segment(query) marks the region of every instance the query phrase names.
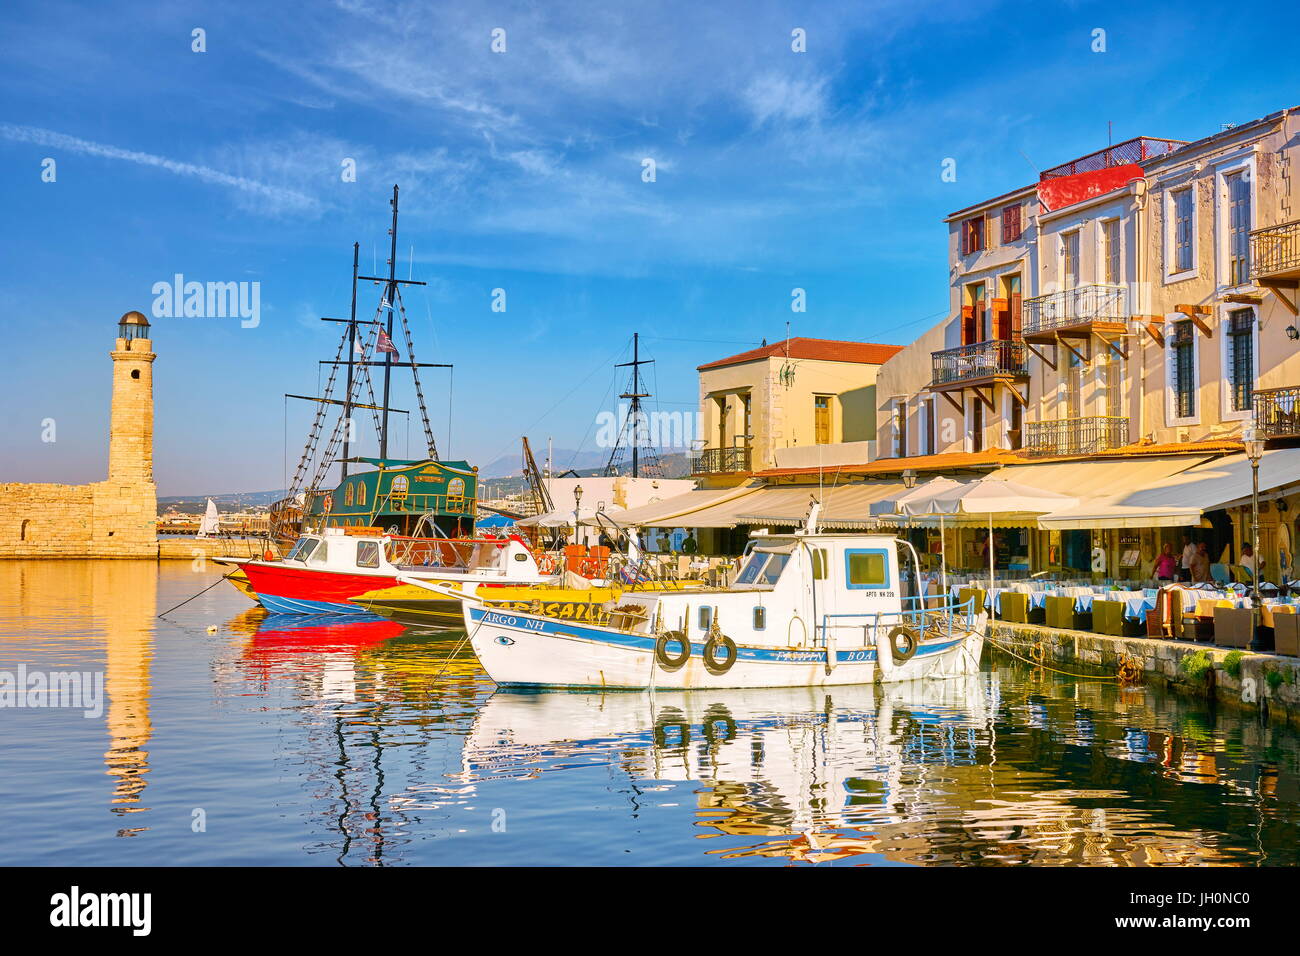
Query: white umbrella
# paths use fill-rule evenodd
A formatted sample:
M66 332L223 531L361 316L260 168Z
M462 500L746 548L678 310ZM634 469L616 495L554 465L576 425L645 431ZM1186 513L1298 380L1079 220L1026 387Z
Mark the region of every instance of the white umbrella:
M907 517L923 515L936 515L939 521L941 569L940 592L947 601L948 589L946 573L946 547L944 523L944 512L909 510L914 506L924 508L923 502L931 501L938 495L965 487L967 483L944 477L936 477L894 499L888 499L873 503L870 507L871 514L876 516L893 515Z
M918 496L916 500L903 503L902 513L933 515L953 514L988 515L989 586L991 592L994 581L993 515L1040 514L1077 505L1078 498L994 477L986 477L929 495Z

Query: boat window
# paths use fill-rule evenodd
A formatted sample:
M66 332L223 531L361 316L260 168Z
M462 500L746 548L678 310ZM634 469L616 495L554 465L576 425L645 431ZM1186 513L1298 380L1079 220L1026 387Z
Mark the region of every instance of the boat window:
M379 560L378 543L371 541L358 542L356 563L358 567L365 568L379 568Z
M883 550L851 549L845 552L847 587L856 589L867 588L887 588L890 584L887 552Z
M699 630L703 632L709 630L712 622L712 608L705 606L701 606L698 611L698 618Z
M812 574L813 580L825 580L828 576L827 572L828 568L828 558L826 549L822 548L811 548L812 560Z
M768 562L760 579L761 583L769 585L775 585L780 575L784 569L790 558L790 554L773 554Z
M767 553L757 552L749 557L736 579L736 583L742 585L754 584L757 580L761 571L769 556Z
M301 538L294 546L290 552L286 557L286 560L306 561L310 556L319 542L316 538Z
M310 555L311 559L310 564L322 565L326 563L328 558L328 544L324 541L320 541L317 547L313 549Z

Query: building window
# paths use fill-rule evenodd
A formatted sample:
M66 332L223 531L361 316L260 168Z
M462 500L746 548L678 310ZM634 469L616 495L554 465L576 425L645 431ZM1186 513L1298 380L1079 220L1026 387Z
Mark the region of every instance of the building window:
M922 454L931 455L936 454L936 423L935 419L936 411L935 400L933 398L923 401L921 407L923 418L922 439L923 445Z
M1103 238L1103 259L1105 274L1104 280L1107 284L1116 285L1120 283L1120 234L1119 230L1120 222L1117 218L1102 222Z
M985 248L985 219L983 215L964 220L961 227L962 256L981 251Z
M1062 284L1065 289L1074 289L1079 283L1079 235L1078 230L1062 235L1062 252L1063 256L1062 277Z
M1007 432L1008 446L1011 450L1019 450L1023 444L1023 406L1013 395L1010 399L1010 418Z
M1232 286L1244 284L1249 280L1249 235L1251 220L1250 186L1244 171L1237 171L1225 177L1228 207L1228 284Z
M1108 353L1107 361L1102 370L1105 395L1106 415L1112 417L1122 417L1122 395L1121 391L1122 373L1122 366L1119 359L1113 355Z
M1172 193L1173 207L1173 250L1174 274L1193 270L1193 193L1191 187L1185 187Z
M356 493L356 504L359 506L364 506L367 502L367 491L364 481L357 484Z
M983 407L978 397L973 397L971 401L971 427L970 450L974 453L983 452L983 438L984 424Z
M817 394L814 398L814 423L815 435L814 440L816 444L831 444L831 419L830 396Z
M895 399L893 410L894 457L900 458L907 457L907 447L906 434L907 422L905 401L901 399Z
M1071 350L1068 355L1065 374L1066 419L1077 419L1082 417L1082 401L1083 379L1086 368L1077 353Z
M1172 381L1174 392L1174 410L1176 418L1192 418L1195 414L1195 344L1193 324L1190 320L1182 320L1175 323L1171 345L1173 365L1172 370Z
M1022 234L1021 213L1021 208L1017 203L1003 208L1001 216L1002 228L1002 240L1004 244L1018 240Z
M345 506L351 507L354 503L354 487L352 483L348 483L345 489L344 498Z
M1253 338L1254 314L1250 308L1232 311L1229 316L1227 345L1231 395L1231 411L1248 411L1253 407L1254 363Z

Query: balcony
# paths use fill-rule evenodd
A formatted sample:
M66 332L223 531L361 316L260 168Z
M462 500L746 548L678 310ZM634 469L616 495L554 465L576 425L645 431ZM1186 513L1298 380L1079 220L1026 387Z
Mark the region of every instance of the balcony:
M736 446L735 447L703 449L691 456L691 473L695 475L741 473L749 472L751 468L751 451L750 447Z
M1254 412L1258 428L1264 439L1287 439L1300 438L1300 386L1270 389L1256 390L1253 396Z
M1052 342L1056 336L1083 338L1096 334L1121 334L1126 331L1129 314L1126 288L1118 285L1090 284L1032 298L1024 301L1022 333L1024 340L1032 342Z
M1129 417L1097 416L1091 417L1027 423L1024 450L1029 456L1083 456L1128 445Z
M932 389L942 391L1009 380L1027 379L1029 375L1024 341L1016 340L990 340L932 353Z
M1270 284L1264 280L1289 279L1294 280L1300 276L1300 220L1255 230L1250 233L1250 277L1264 285Z

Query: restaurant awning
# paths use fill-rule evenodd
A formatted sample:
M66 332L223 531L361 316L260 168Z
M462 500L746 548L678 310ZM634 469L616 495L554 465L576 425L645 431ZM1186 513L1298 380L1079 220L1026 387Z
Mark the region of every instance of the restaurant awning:
M775 486L754 483L739 488L690 492L652 505L626 511L616 516L619 525L643 527L730 528L740 526L798 526L804 524L814 497L822 501L822 509L818 524L824 529L854 529L872 527L875 523L870 514L871 502L902 493L903 484L893 481L870 482L840 483L829 486L810 484Z
M765 486L760 482L751 482L740 486L721 489L698 489L617 513L616 522L623 527L708 527L687 518L721 503L751 496Z
M871 506L880 500L899 497L906 488L900 481L872 481L820 487L813 485L785 486L765 489L761 496L744 502L745 507L737 509L736 523L747 525L799 526L805 522L814 496L821 501L822 507L818 520L819 527L826 530L856 530L876 527L879 522L871 514Z
M1060 530L1112 528L1186 527L1198 525L1205 512L1248 503L1251 497L1252 479L1249 459L1243 454L1234 454L1203 462L1151 482L1141 482L1136 475L1124 475L1116 478L1116 486L1124 488L1123 492L1087 498L1075 507L1045 514L1039 520L1043 529ZM1267 450L1260 462L1260 493L1265 499L1300 487L1300 448Z

